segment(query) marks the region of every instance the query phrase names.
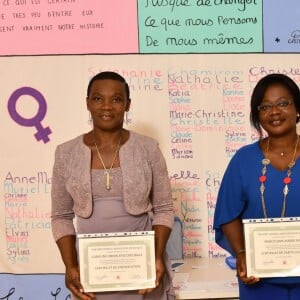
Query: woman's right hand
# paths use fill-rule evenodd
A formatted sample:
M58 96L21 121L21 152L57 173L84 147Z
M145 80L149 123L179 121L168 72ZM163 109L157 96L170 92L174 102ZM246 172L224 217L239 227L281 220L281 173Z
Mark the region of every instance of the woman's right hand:
M241 281L245 284L254 284L258 282L259 280L260 279L253 276L247 277L246 258L246 253L244 252L241 253L239 253L236 258L236 262L237 274Z
M94 294L92 293L85 293L81 284L80 279L79 267L77 266L73 266L75 267L68 267L66 268L65 281L67 287L78 299L83 300L94 300L95 298Z
M245 284L253 284L258 282L260 279L253 276L247 277L246 259L246 255L244 247L244 235L243 224L241 218L236 218L230 222L222 225L222 229L233 250L235 253L236 261L237 275L241 281Z

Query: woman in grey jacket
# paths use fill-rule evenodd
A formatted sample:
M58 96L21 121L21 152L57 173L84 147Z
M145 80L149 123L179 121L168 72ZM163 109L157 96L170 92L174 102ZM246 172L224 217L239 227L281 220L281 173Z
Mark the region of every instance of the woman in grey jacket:
M153 139L124 129L123 124L125 112L129 110L131 101L128 85L123 77L113 72L101 72L91 79L88 86L86 102L93 121L93 130L72 140L59 145L56 149L52 180L52 225L53 235L59 249L66 268L66 284L72 295L72 299L135 300L149 299L162 300L168 300L175 299L171 278L170 265L165 252L166 244L172 228L174 216L170 185L166 164L157 142ZM76 233L98 233L140 231L155 230L155 238L156 288L136 291L95 293L84 292L80 279L76 238ZM76 215L76 227L73 221Z

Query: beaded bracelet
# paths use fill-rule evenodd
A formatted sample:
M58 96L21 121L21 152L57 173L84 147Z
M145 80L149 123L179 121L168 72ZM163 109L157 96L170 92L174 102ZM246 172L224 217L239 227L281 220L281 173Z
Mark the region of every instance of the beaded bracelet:
M239 254L244 253L247 251L245 249L241 249L237 251L236 256L236 258Z

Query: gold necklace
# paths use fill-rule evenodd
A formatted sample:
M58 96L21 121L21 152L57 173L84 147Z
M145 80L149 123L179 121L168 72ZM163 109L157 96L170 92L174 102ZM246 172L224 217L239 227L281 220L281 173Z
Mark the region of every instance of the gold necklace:
M111 189L110 180L110 173L112 169L116 159L118 152L120 148L120 146L122 135L122 131L120 137L120 138L117 145L114 157L111 165L109 169L107 169L105 165L99 150L96 142L95 135L94 133L94 144L96 148L97 153L100 160L104 169L105 169L106 181L106 190L110 191L109 190Z
M286 205L286 198L289 191L288 186L288 185L292 180L290 176L291 176L292 172L292 168L294 167L298 143L299 141L299 137L297 134L297 139L292 159L291 161L288 165L287 175L284 177L283 181L284 185L283 192L283 204L281 213L281 217L282 219L285 215ZM270 159L268 158L270 139L268 138L267 144L266 157L262 160L262 164L263 166L261 174L262 174L259 178L260 184L261 182L260 189L262 206L263 208L264 218L267 218L267 216L265 200L264 196L265 186L264 184L267 179L266 172L267 174L267 167L270 163Z

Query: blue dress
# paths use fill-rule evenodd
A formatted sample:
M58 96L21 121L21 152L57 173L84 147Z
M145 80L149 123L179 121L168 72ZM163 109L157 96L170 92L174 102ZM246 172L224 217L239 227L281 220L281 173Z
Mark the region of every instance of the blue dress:
M234 254L226 238L221 229L221 225L232 221L238 217L242 219L264 218L261 200L259 179L262 171L262 164L261 162L264 157L263 153L260 148L259 142L244 146L238 150L231 160L224 174L218 195L217 200L214 218L215 239L217 244L233 255ZM283 202L283 189L284 185L283 180L287 173L287 170L281 171L275 168L270 163L267 168L265 187L265 197L266 209L268 218L278 218L281 214ZM292 169L291 177L292 181L289 185L289 192L286 199L286 210L285 217L300 217L300 163L298 158L295 165ZM261 282L276 284L300 284L300 277L284 277L280 278L261 278Z

